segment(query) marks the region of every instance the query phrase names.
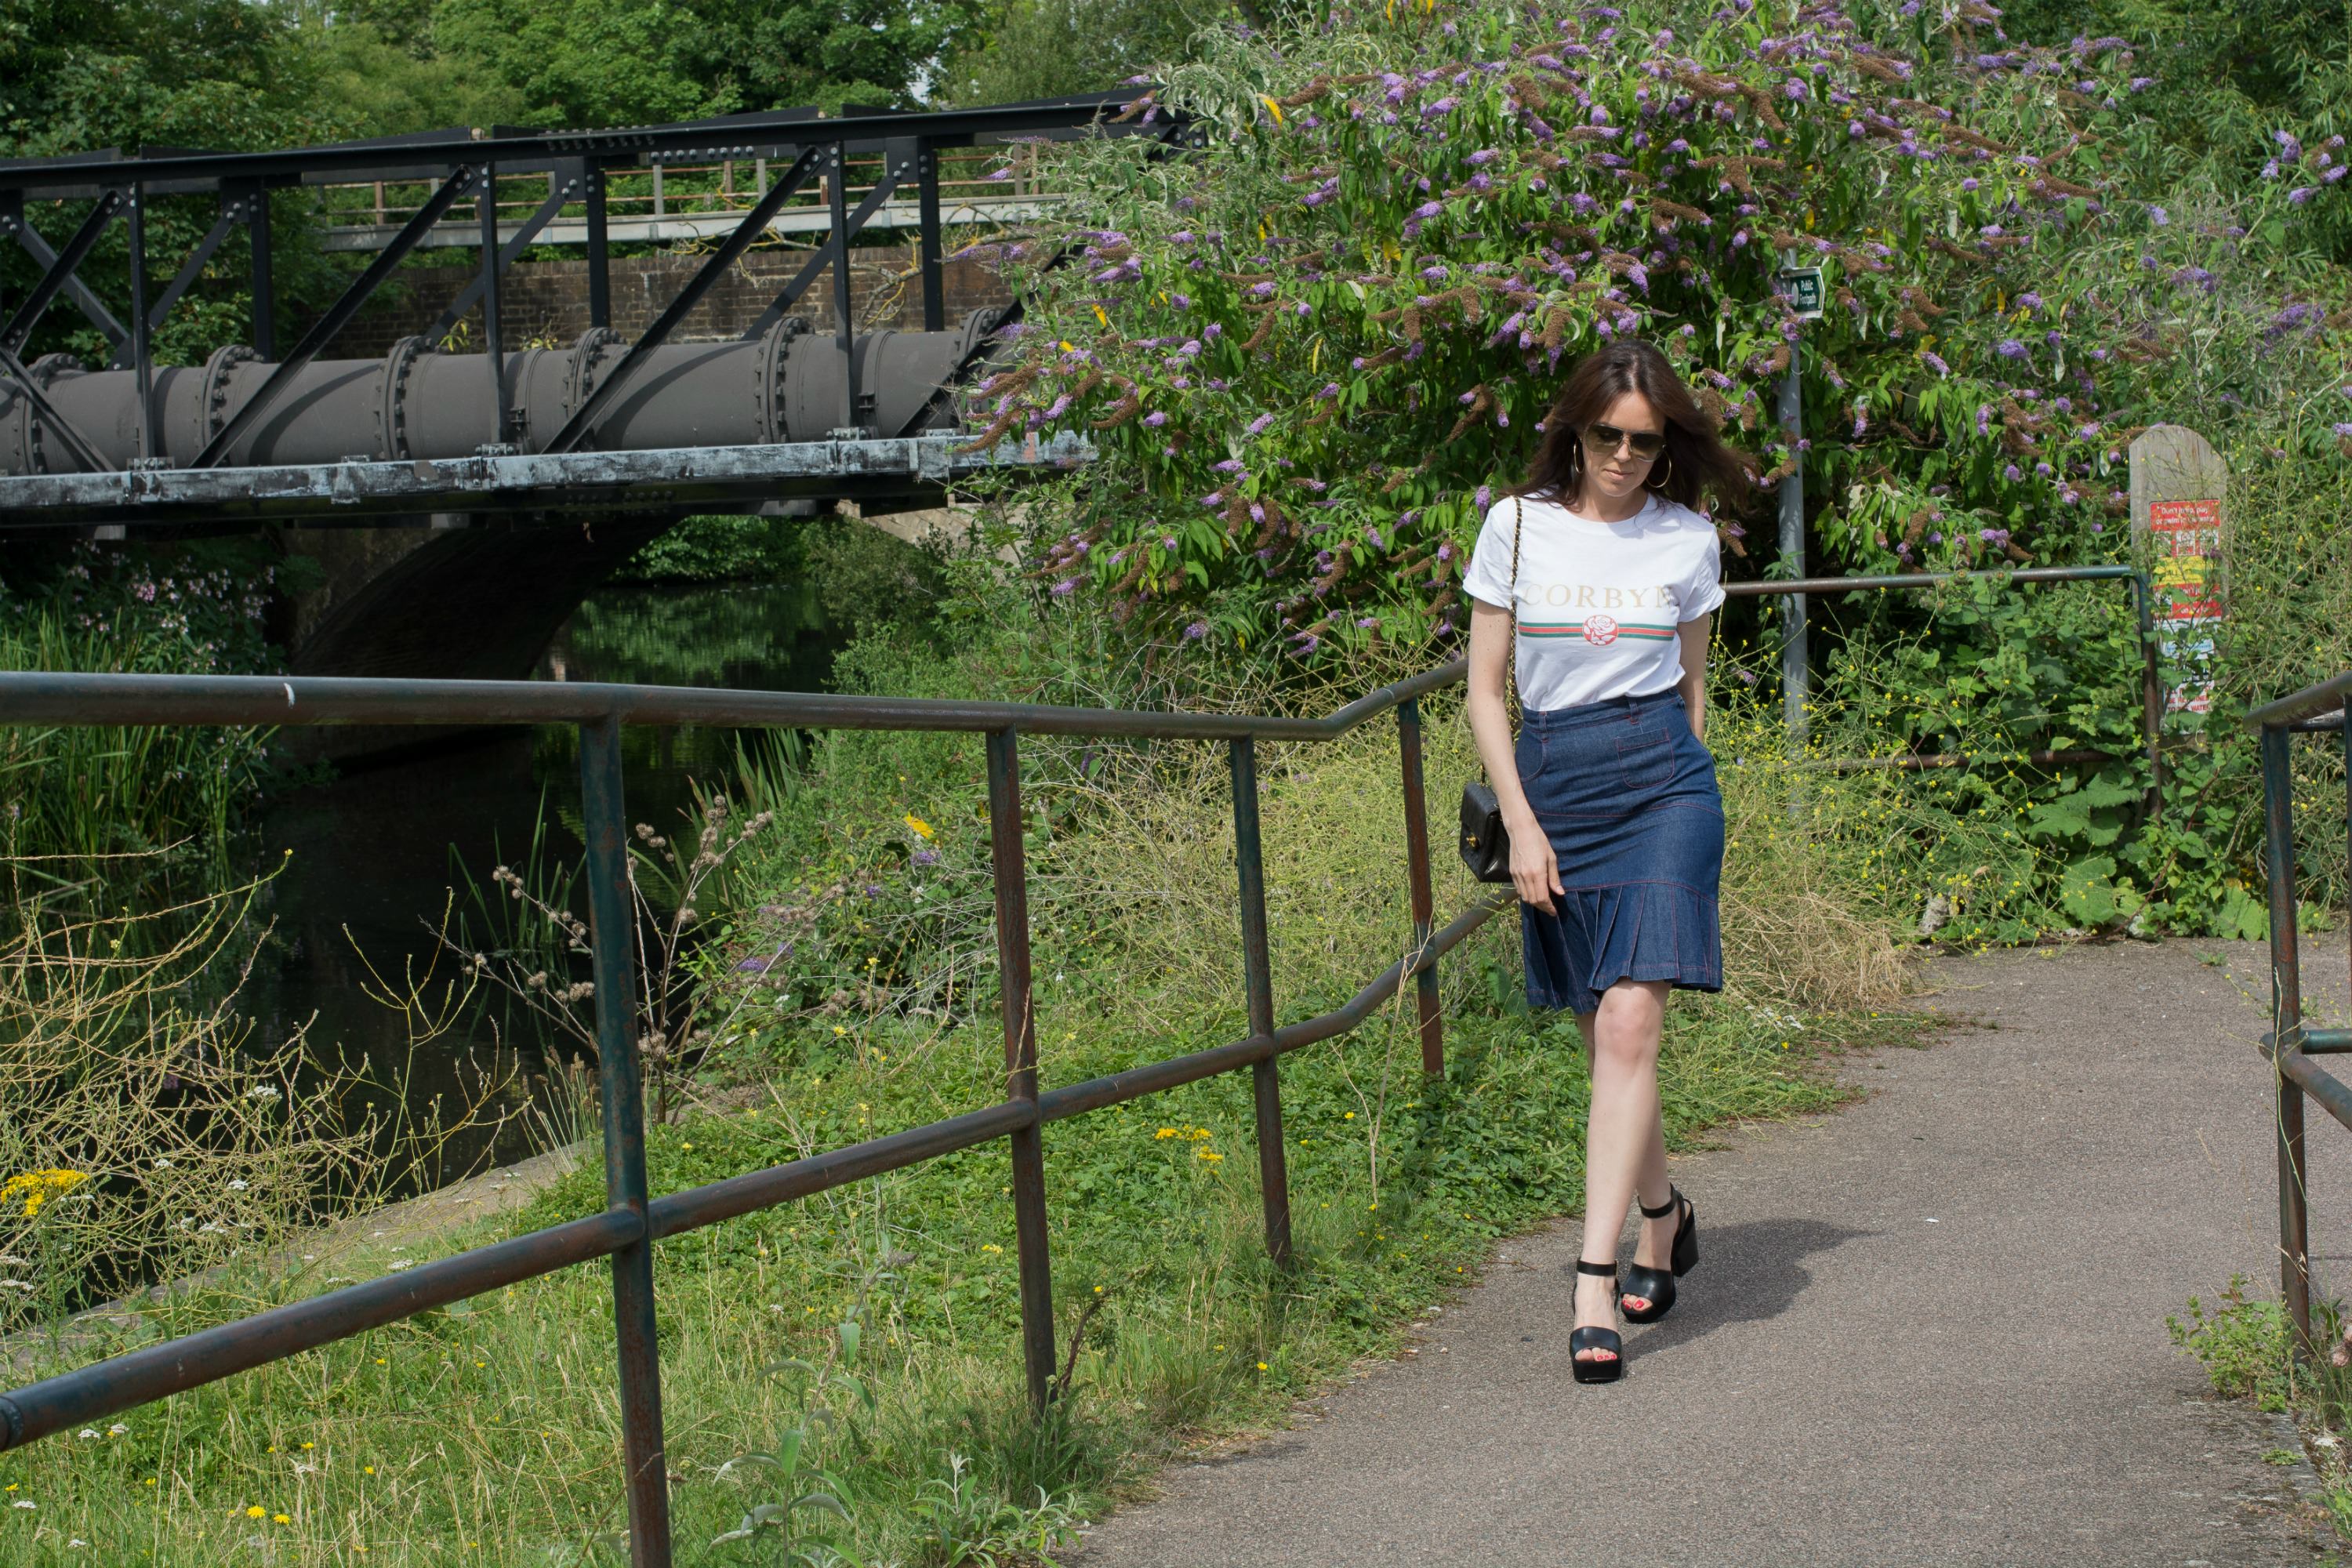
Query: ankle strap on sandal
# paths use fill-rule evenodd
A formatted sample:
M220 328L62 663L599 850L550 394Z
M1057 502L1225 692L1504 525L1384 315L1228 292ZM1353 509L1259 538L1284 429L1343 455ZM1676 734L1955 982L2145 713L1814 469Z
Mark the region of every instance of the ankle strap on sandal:
M1676 1211L1682 1200L1678 1188L1670 1184L1670 1196L1666 1203L1654 1208L1638 1203L1638 1195L1636 1201L1640 1212L1644 1217L1651 1218L1665 1217Z
M1602 1263L1579 1258L1575 1271L1580 1274L1591 1275L1614 1279L1617 1276L1619 1266L1613 1261Z

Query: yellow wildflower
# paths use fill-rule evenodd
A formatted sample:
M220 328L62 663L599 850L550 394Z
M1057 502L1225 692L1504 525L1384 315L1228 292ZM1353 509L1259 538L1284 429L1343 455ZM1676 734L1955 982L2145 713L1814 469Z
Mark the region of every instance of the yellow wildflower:
M933 837L933 830L927 823L909 813L903 817L907 826L919 837L928 840Z
M1278 127L1284 123L1284 118L1279 104L1269 96L1261 95L1261 100L1268 110Z
M35 1216L49 1198L70 1190L88 1179L87 1173L63 1169L45 1169L23 1173L0 1183L0 1205L22 1198L24 1216Z

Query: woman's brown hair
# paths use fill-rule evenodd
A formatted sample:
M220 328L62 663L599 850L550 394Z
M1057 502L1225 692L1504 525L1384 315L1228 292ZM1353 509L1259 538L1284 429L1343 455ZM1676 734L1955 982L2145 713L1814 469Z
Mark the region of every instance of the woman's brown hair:
M1545 416L1542 437L1525 484L1505 492L1574 504L1580 496L1584 472L1583 431L1625 393L1640 393L1665 420L1665 445L1644 488L1666 500L1703 511L1701 497L1709 493L1734 512L1744 509L1754 487L1754 461L1721 441L1716 420L1705 410L1660 351L1646 342L1620 338L1586 356L1572 371Z

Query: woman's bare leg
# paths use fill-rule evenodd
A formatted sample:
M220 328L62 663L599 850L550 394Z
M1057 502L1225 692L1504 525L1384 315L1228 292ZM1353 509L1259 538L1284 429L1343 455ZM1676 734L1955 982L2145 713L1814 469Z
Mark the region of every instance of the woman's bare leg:
M1620 981L1604 993L1596 1014L1577 1016L1591 1061L1592 1085L1585 1163L1585 1224L1581 1257L1598 1262L1613 1260L1627 1213L1638 1193L1654 1206L1668 1192L1656 1067L1664 1005L1671 987L1664 982ZM1615 1309L1602 1277L1578 1276L1575 1320L1577 1326L1612 1326ZM1606 1352L1588 1352L1587 1359L1606 1359ZM1652 1226L1644 1225L1644 1252ZM1637 1310L1647 1301L1634 1299Z

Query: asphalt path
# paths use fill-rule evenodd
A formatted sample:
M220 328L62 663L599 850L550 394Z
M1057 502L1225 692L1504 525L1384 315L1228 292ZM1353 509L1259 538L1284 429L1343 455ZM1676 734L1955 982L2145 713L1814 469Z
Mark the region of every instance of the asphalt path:
M1733 1130L1719 1148L1675 1158L1675 1175L1698 1208L1701 1261L1665 1322L1627 1328L1627 1373L1614 1385L1575 1385L1567 1345L1578 1225L1568 1221L1502 1246L1480 1282L1420 1327L1414 1349L1297 1410L1293 1426L1237 1450L1171 1466L1156 1500L1122 1509L1088 1530L1072 1568L1376 1568L1389 1564L1962 1565L2315 1563L2339 1549L2281 1455L2281 1424L2210 1394L2201 1368L2169 1344L2165 1319L2242 1273L2275 1295L2275 1199L2268 1072L2252 1044L2267 1024L2267 951L2254 944L2179 941L2068 946L1934 961L1924 1003L1954 1021L1930 1046L1848 1055L1836 1069L1866 1098L1826 1115ZM2323 1291L2352 1276L2352 1137L2311 1110L2315 1252ZM2316 1013L2344 1019L2346 947L2341 933L2307 942L2305 987Z

